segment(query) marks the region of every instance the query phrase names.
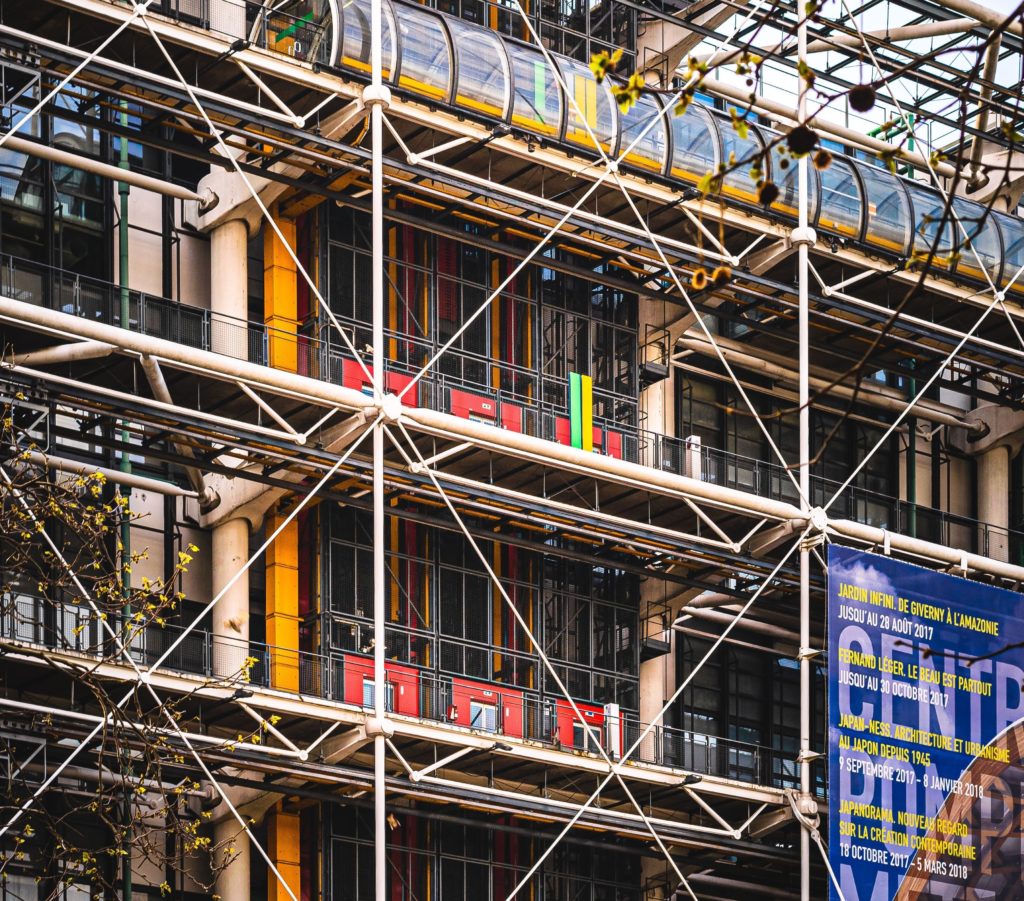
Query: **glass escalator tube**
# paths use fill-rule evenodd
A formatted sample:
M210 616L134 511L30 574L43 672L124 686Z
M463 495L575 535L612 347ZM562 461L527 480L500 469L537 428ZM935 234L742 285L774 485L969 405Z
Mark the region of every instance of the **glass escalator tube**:
M541 52L518 42L506 40L505 44L511 64L513 97L511 122L513 126L543 137L560 138L563 112L563 99L554 73Z
M755 164L763 170L767 167L763 160L764 142L757 127L748 123L745 136L741 136L728 118L715 114L714 120L720 139L722 151L722 158L727 170L722 183L721 192L723 196L754 204L758 202L759 188L749 172Z
M902 179L874 165L858 162L855 164L865 191L866 207L864 242L902 256L910 256L912 243L910 205L906 189Z
M722 158L717 130L712 123L711 116L702 105L691 103L683 115L673 115L671 120L672 138L672 155L669 176L696 184L708 173L716 171Z
M420 96L436 101L447 102L451 94L452 78L452 53L447 31L442 17L438 14L421 7L401 5L398 24L400 53L398 72L398 85Z
M904 182L912 206L913 244L912 251L915 257L923 260L934 249L932 265L936 270L948 270L953 263L953 250L955 246L952 216L945 213L945 198L932 188L909 180Z
M636 146L623 158L623 162L637 168L661 174L665 172L668 155L668 142L665 117L670 114L663 109L659 100L651 96L644 95L625 113L620 115L620 133L619 153L623 153L636 141Z
M997 284L1015 293L1024 293L1024 233L1024 222L1020 218L1002 213L993 212L992 216L1001 233L1004 252L1004 262L1000 280Z
M729 119L693 103L682 116L664 109L658 99L646 95L626 113L619 113L607 83L598 84L586 64L555 55L556 63L583 116L568 105L555 75L541 51L487 29L416 6L384 1L383 64L385 80L393 80L397 66L398 85L420 96L491 116L538 136L563 140L595 152L587 125L609 156L629 146L654 118L658 119L623 162L693 184L709 173L739 163L723 180L722 195L755 204L758 190L750 169L774 134L751 124L742 138ZM812 219L823 233L858 241L904 256L927 253L939 233L943 197L931 188L898 177L874 165L835 155L827 169L811 173ZM985 281L985 272L1002 288L1024 267L1024 220L998 211L986 216L981 205L957 196L952 205L968 234L952 221L942 226L934 264L975 280ZM316 0L309 5L320 28L328 11L341 7L331 26L340 37L336 65L369 75L369 34L370 0ZM773 178L781 193L771 208L793 218L796 214L796 164L782 169L779 148L772 147L770 164L760 161L764 178ZM1010 290L1024 294L1023 271ZM401 35L397 55L394 39L396 31Z
M617 106L612 96L607 80L598 84L589 66L571 59L554 57L560 69L563 80L575 101L566 103L568 114L564 139L569 143L575 144L595 152L594 137L606 154L612 155L616 152L617 124Z
M762 135L771 146L771 171L765 173L780 191L778 197L772 204L772 209L794 219L798 218L798 162L789 153L784 142L779 134L766 128L761 128ZM808 165L808 191L809 195L808 218L810 225L814 226L820 203L821 187L817 171L813 166Z
M457 73L454 101L456 106L493 117L504 121L508 115L511 98L511 76L510 65L503 42L492 31L446 16L446 21L456 53Z
M961 197L954 197L953 210L959 220L954 232L957 254L956 270L958 274L987 283L985 272L995 285L999 286L1003 258L1002 239L998 225L992 215L986 215L986 207Z
M341 44L338 65L366 75L370 75L370 0L341 0ZM394 36L395 32L394 15L391 5L384 0L382 23L382 62L383 78L386 82L391 80L394 72Z
M834 156L831 164L819 174L821 189L821 207L817 227L826 232L835 234L848 239L858 240L862 231L864 207L862 189L854 167L848 160Z

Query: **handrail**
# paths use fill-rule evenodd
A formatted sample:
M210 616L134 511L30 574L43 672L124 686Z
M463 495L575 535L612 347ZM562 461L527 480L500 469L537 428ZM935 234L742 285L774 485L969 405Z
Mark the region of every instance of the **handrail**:
M214 679L214 647L218 667L231 660L221 678L370 710L373 703L364 696L362 678L355 685L346 685L346 661L371 661L369 657L351 653L326 655L219 636L203 629L193 629L164 662L162 670ZM596 753L579 734L570 739L559 727L558 699L513 684L490 682L496 694L504 693L521 701L522 722L500 718L480 724L465 723L451 716L452 694L460 679L483 683L479 677L425 670L394 660L402 669L388 671L389 684L407 687L416 699L412 714L409 707L401 710L390 697L388 704L396 715L408 715L470 731L506 735L558 749ZM631 759L635 763L681 769L687 772L785 788L795 784L797 764L769 746L657 724L639 746ZM7 595L0 611L0 642L12 642L110 659L101 629L86 606L57 604L30 594ZM132 640L129 649L138 666L152 665L181 633L183 628L170 624L160 627L150 626ZM602 736L606 749L630 747L648 726L627 712L621 715L621 740L614 744L605 730ZM286 680L297 688L274 684L274 673L291 672Z
M261 323L235 318L177 301L133 290L129 292L129 329L267 366L271 345L278 342L295 345L297 372L332 383L338 380L344 353L331 339L277 330ZM791 482L780 464L759 460L650 431L628 423L595 417L594 426L601 430L601 441L594 450L611 453L610 435L620 436L614 452L627 461L743 490L774 500L796 501ZM835 516L902 533L915 521L917 537L1007 562L1024 561L1024 533L850 485L833 507ZM19 300L121 326L121 288L113 283L0 253L0 291ZM453 349L452 358L490 367L498 365L532 379L533 396L474 382L461 376L437 372L418 383L419 404L446 411L451 388L485 394L499 403L510 403L522 411L520 430L531 436L556 441L556 419L567 417L567 411L543 400L537 373ZM812 475L812 502L826 502L841 485L836 481ZM391 361L389 371L409 375L419 370L417 365ZM387 336L415 346L421 339L387 330ZM603 396L613 402L636 402L630 398L605 392Z

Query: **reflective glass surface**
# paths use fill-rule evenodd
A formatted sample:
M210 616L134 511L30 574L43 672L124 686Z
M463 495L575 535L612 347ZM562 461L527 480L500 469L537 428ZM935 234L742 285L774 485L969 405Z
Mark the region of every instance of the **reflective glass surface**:
M587 65L568 59L557 59L563 78L576 104L568 103L568 122L565 140L591 148L595 146L588 127L604 149L609 152L614 141L616 124L614 106L607 83L598 84L592 72Z
M715 117L722 144L723 160L728 171L723 180L722 194L756 203L758 191L755 180L750 177L750 170L753 165L763 166L761 158L763 146L756 128L748 125L746 137L741 137L733 126L731 121L722 117Z
M818 223L818 227L850 237L857 238L861 229L862 200L859 187L852 166L845 160L833 158L831 164L819 174L821 189L821 211Z
M366 73L370 73L370 0L341 0L343 24L342 49L341 64ZM394 33L392 13L389 5L385 5L385 14L383 18L382 51L382 68L384 80L388 80L392 76L394 61Z
M491 31L454 19L447 19L458 62L458 77L455 100L456 104L499 118L505 118L509 93L508 63L502 43Z
M1021 271L1024 266L1024 223L1021 219L1000 213L993 214L1002 235L1004 250L1004 264L1001 279L1003 287L1013 281L1011 289L1017 292L1024 292L1024 272Z
M521 45L509 43L506 47L512 64L514 97L512 123L530 131L544 135L558 136L561 123L561 95L554 74L539 51Z
M403 5L400 9L399 27L401 55L399 78L399 85L427 97L440 100L448 99L451 76L451 56L445 31L439 16L418 8Z
M719 161L717 138L712 125L710 116L704 108L696 104L691 104L682 116L673 115L671 119L673 139L673 154L671 175L697 182L707 173L716 169Z
M992 215L985 216L986 209L981 205L956 196L953 202L953 210L960 222L954 226L954 236L959 255L957 272L985 281L982 269L988 272L993 281L998 283L1002 254L1002 249L997 225Z
M796 218L798 214L798 161L792 158L784 149L785 143L775 143L779 136L773 132L764 131L766 139L772 143L770 172L766 173L779 190L779 198L771 205L774 209ZM818 209L820 197L820 188L816 169L808 161L808 221L813 224Z
M910 213L907 198L901 180L890 173L875 166L856 164L865 189L867 205L867 226L865 236L867 242L901 254L908 251L910 232Z
M660 106L656 100L645 95L622 116L620 153L624 151L635 141L636 145L624 159L630 164L659 172L663 171L667 150L665 120Z
M935 247L934 265L948 267L954 244L953 237L952 217L947 214L945 223L940 227L945 207L944 199L938 192L907 180L905 186L909 194L913 208L913 221L914 251L920 254L927 254Z

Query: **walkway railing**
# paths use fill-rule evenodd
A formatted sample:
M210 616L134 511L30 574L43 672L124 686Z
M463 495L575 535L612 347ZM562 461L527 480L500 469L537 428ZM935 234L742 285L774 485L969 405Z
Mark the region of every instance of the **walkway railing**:
M326 331L323 338L281 331L142 292L127 291L128 322L122 322L122 289L117 285L7 255L0 255L0 291L16 299L267 366L273 354L287 354L299 374L340 384L346 355L338 336ZM780 464L742 456L621 423L595 418L597 452L616 455L638 464L792 503L798 500L795 487ZM850 485L829 510L834 517L858 521L1007 562L1024 564L1024 534ZM566 411L544 401L535 372L502 364L518 388L514 391L485 386L494 364L476 355L452 348L443 367L418 383L410 400L444 412L454 412L453 390L475 392L488 397L499 411L504 403L516 408L516 430L547 440L561 440ZM411 376L429 356L432 346L413 337L387 332L387 340L399 346L405 362L390 362L388 371ZM841 486L838 482L812 475L812 504L825 504ZM360 326L352 326L351 338L357 347L366 342ZM610 405L623 399L609 393L604 400ZM484 383L473 381L483 373Z
M556 749L598 754L583 729L572 729L572 712L565 703L511 683L482 683L457 673L438 673L389 661L387 707L394 713L445 724L479 734L520 738ZM191 630L161 665L164 670L215 680L272 688L368 710L373 710L372 658L356 655L325 655L214 636L206 629ZM630 759L640 763L677 768L698 774L784 788L796 783L795 763L772 748L658 724L649 732ZM99 657L118 662L106 635L85 605L57 605L26 593L0 596L0 639ZM181 626L150 627L136 637L129 650L139 667L150 667L182 636ZM608 755L617 757L640 737L646 726L630 714L600 722L596 732ZM479 696L484 688L496 698L492 714L478 716L475 722L458 700L473 685Z

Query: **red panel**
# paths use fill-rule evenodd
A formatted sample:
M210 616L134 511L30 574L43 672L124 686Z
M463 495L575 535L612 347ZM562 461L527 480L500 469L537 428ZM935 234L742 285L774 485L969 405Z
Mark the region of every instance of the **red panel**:
M390 662L386 664L387 679L393 686L394 708L392 712L412 716L419 716L419 671L411 667ZM359 706L363 704L363 680L373 678L373 660L354 656L345 656L344 661L344 701Z
M568 701L560 698L556 703L557 726L558 730L557 738L564 747L574 747L574 723L577 719L576 715ZM577 702L577 707L583 715L587 724L595 731L599 740L603 741L604 710L601 706Z
M471 702L473 701L500 706L500 734L522 738L524 721L522 692L503 686L486 683L480 683L456 677L453 681L450 717L452 722L469 727L471 726Z
M419 671L412 667L391 663L387 663L386 668L389 682L394 686L394 713L412 716L419 716Z
M571 445L571 430L569 418L560 417L556 417L555 422L555 438L556 442L566 445Z
M373 678L373 666L372 661L362 658L347 655L344 659L344 701L359 706L363 704L363 683L365 677Z
M462 418L481 420L496 423L498 418L497 401L493 398L451 388L450 397L451 413Z
M501 424L505 428L522 434L522 408L512 404L506 403L501 403L500 407L501 419Z
M351 359L342 359L342 385L370 396L373 394L373 386L360 364L356 361ZM389 393L399 394L411 382L413 377L404 373L386 372L386 388ZM402 399L403 404L410 406L418 406L417 389L413 387ZM373 375L373 367L367 366L369 373Z
M618 432L609 430L607 433L607 439L606 454L610 456L622 459L622 434Z
M413 381L413 376L404 373L392 372L386 372L386 388L388 392L398 395ZM402 398L402 403L407 406L414 407L418 406L418 382L416 387L411 388Z

